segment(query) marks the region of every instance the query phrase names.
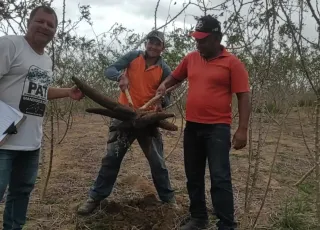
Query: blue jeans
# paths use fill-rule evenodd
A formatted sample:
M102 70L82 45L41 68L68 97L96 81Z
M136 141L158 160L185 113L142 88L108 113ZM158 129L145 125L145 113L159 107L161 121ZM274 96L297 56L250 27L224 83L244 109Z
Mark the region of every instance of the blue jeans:
M189 210L192 218L207 220L208 218L205 194L205 177L206 161L208 160L211 182L211 198L215 213L219 220L217 224L220 230L234 229L237 225L234 221L234 205L229 156L229 153L231 145L231 129L229 124L200 124L191 122L187 122L184 132L184 157L185 169L187 180L187 186L190 202Z
M99 201L108 197L111 193L120 169L122 161L128 149L136 138L149 163L154 184L160 199L164 202L170 201L174 196L174 192L171 187L168 170L167 170L163 154L163 146L161 134L156 128L152 130L146 130L142 131L134 130L130 132L117 132L115 131L109 132L109 140L114 138L115 135L120 134L123 138L107 145L107 151L105 156L103 157L100 169L97 177L93 186L90 190L89 196L93 199ZM121 122L113 118L111 126L118 124ZM147 133L151 131L153 133Z
M40 150L32 151L20 151L6 150L0 149L0 199L1 201L8 185L8 193L6 199L5 208L3 216L3 230L21 230L26 222L26 215L28 207L30 195L34 187L37 176L38 171L38 167L39 155Z

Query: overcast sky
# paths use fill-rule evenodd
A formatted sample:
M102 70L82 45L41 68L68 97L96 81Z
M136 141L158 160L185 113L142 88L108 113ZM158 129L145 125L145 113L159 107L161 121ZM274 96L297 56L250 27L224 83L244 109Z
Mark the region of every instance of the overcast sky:
M154 25L154 11L158 0L66 0L66 20L70 19L74 22L79 18L80 14L78 7L78 5L90 5L91 19L93 23L93 28L96 34L98 35L106 32L116 23L122 24L125 28L131 29L138 33L146 34L151 30ZM160 2L157 13L157 27L164 25L169 16L173 17L183 9L184 3L190 0L160 0ZM197 6L190 5L177 19L166 28L166 31L174 29L173 26L182 28L185 27L195 26L196 22L193 16L202 16L203 14ZM317 38L316 23L309 12L304 14L305 22L305 28L303 34L305 37L313 39ZM78 26L76 31L78 35L84 35L89 38L95 38L92 29L88 23L82 21ZM62 20L63 0L54 0L52 6L56 9L60 23ZM224 13L224 15L218 18L222 22L229 16L224 11L215 11L216 14ZM226 0L210 0L215 7ZM246 17L248 9L246 6L241 12L242 16ZM293 21L297 22L298 18L298 15L293 17ZM231 0L228 5L232 8ZM284 15L280 11L280 15L284 18ZM192 2L197 2L197 0L192 0ZM209 2L209 0L204 0L205 2ZM246 0L243 2L247 2L250 0ZM213 5L209 5L211 8Z
M67 19L76 20L80 15L78 8L78 4L83 5L88 3L91 7L90 11L94 29L96 34L100 34L109 30L113 24L117 22L127 28L132 29L139 33L148 33L154 25L154 10L158 0L68 0L66 5ZM183 8L183 4L189 0L161 0L158 8L157 19L157 26L163 25L167 19L168 15L173 17ZM189 6L186 11L175 20L174 26L179 27L195 25L195 21L192 15L201 16L202 13L197 6ZM304 36L315 38L317 37L316 26L315 20L309 14L304 16L306 18L306 22ZM86 23L82 23L78 26L77 33L79 34L94 38L93 32L90 26ZM61 21L62 19L62 0L54 0L53 5L56 9ZM217 5L224 0L213 0L214 4ZM165 29L170 31L173 27L172 24ZM298 21L298 16L293 19ZM219 19L223 21L223 16ZM170 2L172 3L170 7Z
M66 10L68 17L74 20L79 17L80 14L77 6L80 2L81 5L88 4L91 6L90 12L94 30L98 34L105 32L116 22L129 29L132 29L139 33L148 33L154 25L154 11L157 1L158 0L81 0L68 0L67 3ZM172 4L169 10L170 0L161 0L157 12L157 26L163 25L167 19L168 15L175 16L183 7L184 0L180 0L172 1L172 3L176 2L176 4ZM186 25L194 24L195 22L192 16L184 13L175 20L175 26L179 27L183 27L186 21ZM91 28L87 23L82 23L78 27L77 32L90 36L94 36ZM58 14L62 16L62 0L54 0L53 5L57 10ZM194 6L188 7L187 14L199 15L201 12ZM173 28L171 24L167 30L171 30Z

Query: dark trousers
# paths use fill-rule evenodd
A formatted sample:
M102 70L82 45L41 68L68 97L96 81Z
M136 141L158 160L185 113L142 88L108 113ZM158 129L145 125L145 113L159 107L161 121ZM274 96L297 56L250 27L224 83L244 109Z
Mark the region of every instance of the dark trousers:
M218 225L220 229L233 229L236 224L234 221L234 205L229 156L229 152L231 147L231 127L227 124L202 124L190 122L187 122L184 132L184 157L185 169L187 180L187 186L190 202L190 209L191 217L199 219L208 219L205 194L205 178L206 160L208 160L211 182L211 196L213 207L219 220Z
M164 202L170 201L174 196L174 192L171 186L168 171L166 167L163 152L163 144L161 134L158 130L155 129L154 136L150 136L149 133L143 132L138 133L134 131L127 133L120 133L120 136L125 136L125 138L120 138L115 142L107 144L107 151L105 156L103 157L101 166L97 177L93 186L90 191L90 197L95 200L101 200L108 197L111 193L120 169L122 161L128 149L135 139L137 139L149 163L154 184L160 199ZM109 140L118 134L114 131L109 133ZM118 124L120 121L113 119L111 125L112 126Z
M38 170L39 154L40 150L30 151L24 151L6 150L0 149L0 201L3 199L7 186L9 186L7 195L5 201L5 208L3 216L3 230L21 230L26 222L26 216L28 208L30 195L34 188L37 176Z

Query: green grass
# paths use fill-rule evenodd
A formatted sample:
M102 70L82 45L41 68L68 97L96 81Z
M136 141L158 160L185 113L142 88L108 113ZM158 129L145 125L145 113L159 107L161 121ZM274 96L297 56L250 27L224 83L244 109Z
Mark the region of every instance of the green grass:
M315 209L314 205L315 201L315 188L314 183L310 182L305 182L304 184L300 185L298 189L298 193L293 197L289 197L284 203L281 208L281 211L272 215L273 222L272 229L279 230L316 230L317 228L315 222Z

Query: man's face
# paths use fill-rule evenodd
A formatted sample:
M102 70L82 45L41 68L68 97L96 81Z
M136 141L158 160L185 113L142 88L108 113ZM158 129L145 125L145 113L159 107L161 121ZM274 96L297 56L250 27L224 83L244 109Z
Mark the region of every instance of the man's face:
M57 25L56 24L56 19L54 14L46 13L43 9L39 9L34 16L29 22L28 27L28 34L36 44L47 45L53 38L55 34Z
M146 44L146 51L149 57L156 57L160 56L162 51L164 50L164 46L162 42L158 39L156 38L149 38Z
M198 50L201 56L206 58L210 58L215 51L216 48L219 43L219 41L212 35L210 35L202 39L195 39L196 41L197 50Z

